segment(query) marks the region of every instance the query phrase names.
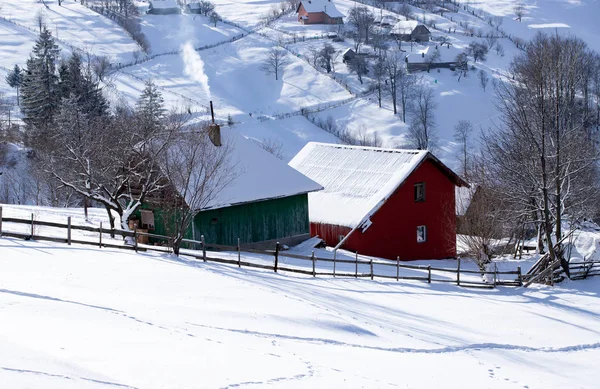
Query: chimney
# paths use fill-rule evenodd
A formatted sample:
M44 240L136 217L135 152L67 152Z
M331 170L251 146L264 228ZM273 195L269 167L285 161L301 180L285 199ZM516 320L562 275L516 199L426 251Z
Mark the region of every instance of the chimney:
M210 108L212 120L212 123L210 124L208 129L209 133L209 137L211 141L215 146L219 147L222 145L221 140L220 126L215 123L214 116L213 104L211 100L210 102Z

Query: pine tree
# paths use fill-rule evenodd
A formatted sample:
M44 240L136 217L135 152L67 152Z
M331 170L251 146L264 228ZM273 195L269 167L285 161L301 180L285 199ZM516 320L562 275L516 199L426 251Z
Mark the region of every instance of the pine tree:
M58 77L56 73L56 64L60 51L48 29L44 27L38 39L30 57L27 61L27 68L24 76L21 90L22 98L22 111L25 123L29 126L34 138L48 132L52 122L53 117L59 102L59 97L57 93L58 81Z
M17 92L17 101L19 105L19 91L21 86L23 82L23 74L20 67L16 64L12 71L9 72L5 78L5 79L11 88L16 88Z
M162 95L152 80L148 80L144 89L137 103L136 110L136 115L140 123L143 133L148 134L159 130L162 126L166 111L164 107L164 101Z
M62 99L70 98L73 95L77 103L81 108L82 112L86 113L91 118L95 118L106 115L108 111L109 105L104 97L97 81L95 81L92 72L85 69L81 54L76 52L71 55L67 61L62 61L59 67L59 75L60 79L59 86L59 94Z

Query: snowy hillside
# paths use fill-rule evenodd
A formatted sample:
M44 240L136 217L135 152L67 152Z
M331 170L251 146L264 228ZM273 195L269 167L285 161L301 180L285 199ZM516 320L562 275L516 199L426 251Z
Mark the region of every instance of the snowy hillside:
M330 119L354 136L376 133L386 147L406 146L408 126L393 114L390 98L384 98L380 109L375 95L367 92L372 84L374 75L367 74L362 84L343 62L340 53L353 46L353 39L335 43L326 37L336 29L323 25L300 25L294 12L281 15L268 25L264 25L265 16L280 7L278 1L241 1L215 0L215 9L223 19L215 25L205 16L184 13L179 15L150 15L145 13L149 4L145 1L137 2L140 13L141 29L150 43L149 58L142 54L140 48L118 24L74 1L69 0L58 6L57 1L7 0L2 3L3 18L0 22L0 35L5 37L0 45L0 90L14 96L16 92L5 84L4 74L17 63L23 65L36 38L38 16L42 16L66 53L73 47L108 57L115 66L129 64L135 60L141 63L114 70L106 80L105 90L112 102L133 104L139 96L145 80L152 79L160 86L169 107L185 107L205 118L208 101L214 99L218 118L224 120L231 114L239 131L252 138L281 144L285 160L289 159L309 141L337 141L334 136L317 127L312 123ZM493 81L502 79L510 61L519 50L514 43L529 39L538 31L573 34L584 39L593 49L600 50L600 28L594 19L600 5L597 0L570 1L552 0L541 3L513 0L484 0L462 4L457 8L435 13L410 5L411 18L429 24L433 40L444 39L452 45L452 52L463 50L472 42L486 42L486 34L497 35L503 51L489 50L486 62L469 63L477 69L460 80L448 69L417 73L435 91L437 132L436 153L451 166L456 166L453 128L459 120L471 120L476 131L491 129L500 122L493 98ZM268 50L280 42L287 51L291 63L284 67L281 79L277 80L260 69ZM334 60L335 70L329 74L311 64L310 50L321 48L326 43L332 43L338 54ZM369 9L380 19L385 16L391 20L404 20L397 1L373 4ZM402 49L407 54L431 50L435 43L414 46L404 42ZM349 0L336 0L336 7L346 15L359 3ZM487 90L483 90L477 77L478 70L483 70L490 80ZM516 20L515 6L524 3L522 21ZM318 111L307 120L300 114L300 110ZM369 55L375 48L364 44L361 51ZM346 19L346 30L352 29Z
M305 277L188 261L164 255L132 254L106 249L94 249L0 238L0 379L2 387L16 388L200 388L268 387L273 388L514 388L595 388L600 377L596 367L600 354L600 309L596 299L600 289L598 280L574 282L554 288L471 290L449 285Z

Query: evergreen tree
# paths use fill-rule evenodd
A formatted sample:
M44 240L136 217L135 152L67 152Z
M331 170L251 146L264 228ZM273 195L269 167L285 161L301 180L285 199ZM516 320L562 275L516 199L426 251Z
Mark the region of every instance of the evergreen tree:
M59 75L60 79L59 86L59 92L61 99L67 99L73 96L83 112L87 114L90 118L95 118L106 115L108 111L108 103L104 97L98 83L94 78L92 72L87 69L85 69L81 54L76 52L70 56L68 60L61 62L59 69Z
M22 111L25 123L30 127L32 138L34 141L38 136L48 132L59 101L59 97L57 93L58 79L56 72L56 64L60 51L48 29L44 27L34 47L31 55L27 62L27 67L23 79L21 91L22 97Z
M5 79L11 88L16 88L17 92L17 101L19 104L19 91L21 86L23 82L23 74L20 67L16 64L12 71L9 72L5 78Z
M162 95L152 80L148 80L144 89L136 105L136 114L143 133L147 135L156 131L162 128L166 111L164 107L164 101Z

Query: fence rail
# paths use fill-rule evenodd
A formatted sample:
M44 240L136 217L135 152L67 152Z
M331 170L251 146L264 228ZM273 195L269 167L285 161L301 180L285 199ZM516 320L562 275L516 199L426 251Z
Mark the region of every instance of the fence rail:
M200 241L185 238L182 242L202 248L198 250L184 250L183 254L203 261L270 270L276 272L281 271L302 274L315 277L322 276L361 278L423 281L429 283L452 283L466 287L491 288L498 286L522 286L523 281L520 267L512 271L481 271L461 269L461 258L457 262L457 268L445 268L401 263L399 256L395 261L359 258L357 252L354 260L333 258L316 257L314 251L308 256L281 251L281 247L278 242L273 249L261 250L246 248L239 243L235 246L207 243L202 236ZM55 222L36 220L33 213L29 219L2 216L2 207L0 207L0 236L70 244L91 245L101 247L139 251L171 252L172 237L143 232L136 229L132 231L113 228L103 228L102 223L97 227L78 225L73 225L69 216L66 224ZM37 233L37 227L47 227L65 230L63 236L50 236ZM251 257L244 257L242 253L258 254L273 258L273 262L269 264L253 262ZM494 283L461 278L461 274L486 275L493 275ZM29 228L28 232L7 231L4 223L26 224ZM213 255L220 251L237 253L237 259L221 258ZM85 238L72 239L72 231L82 231L95 233ZM102 238L107 235L119 236L130 241L115 243ZM150 238L161 241L164 245L152 245L140 243L141 238ZM280 264L279 259L291 258L308 264ZM317 268L317 263L333 264L332 271ZM340 265L354 265L354 271L335 269ZM376 272L383 267L396 272ZM448 278L441 277L437 273L450 273ZM511 280L500 280L501 276L511 276ZM407 271L419 272L423 275L416 275ZM366 266L370 271L363 271ZM596 268L600 272L600 265ZM98 239L94 238L97 233Z

